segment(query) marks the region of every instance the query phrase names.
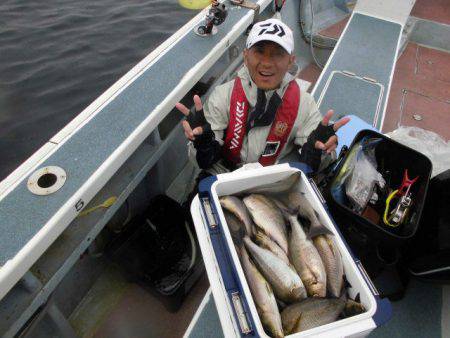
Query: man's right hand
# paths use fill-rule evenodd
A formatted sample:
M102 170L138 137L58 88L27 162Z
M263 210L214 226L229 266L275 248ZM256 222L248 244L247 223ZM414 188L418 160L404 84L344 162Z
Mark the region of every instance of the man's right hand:
M183 125L185 135L189 140L194 141L197 136L202 134L209 125L204 115L203 106L200 97L195 94L193 98L195 106L195 114L192 114L188 108L183 104L179 102L176 104L176 108L185 115L185 119L182 122L182 127Z
M196 150L196 159L200 168L206 170L208 169L221 158L221 146L215 138L214 132L211 129L211 127L204 115L203 106L199 95L194 95L195 113L191 113L189 109L184 105L180 103L176 103L176 108L184 114L185 118L182 122L182 124L186 138L193 142L193 145Z

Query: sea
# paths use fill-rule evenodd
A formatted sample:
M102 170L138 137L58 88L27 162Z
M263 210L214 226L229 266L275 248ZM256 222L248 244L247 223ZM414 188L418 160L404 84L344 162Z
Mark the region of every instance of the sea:
M182 8L176 0L45 0L0 0L0 182L44 144L86 107L143 58L199 12Z

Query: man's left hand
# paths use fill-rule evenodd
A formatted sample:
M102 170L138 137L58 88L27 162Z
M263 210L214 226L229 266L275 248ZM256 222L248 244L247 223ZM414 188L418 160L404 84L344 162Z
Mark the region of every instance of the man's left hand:
M334 110L329 110L323 118L321 122L321 126L319 125L317 129L318 135L320 134L319 129L323 130L332 128L329 133L323 133L328 135L324 138L318 137L314 145L316 149L319 149L329 154L335 150L337 146L338 142L337 136L333 133L346 124L350 121L350 117L345 117L336 122L330 126L329 125L330 120L334 113ZM328 137L331 132L333 135Z

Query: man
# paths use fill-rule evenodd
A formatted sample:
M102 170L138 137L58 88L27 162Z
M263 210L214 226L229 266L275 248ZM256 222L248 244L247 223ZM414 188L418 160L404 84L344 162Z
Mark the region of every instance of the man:
M190 114L189 109L180 103L175 106L187 117L182 122L186 137L190 140L190 153L194 154L199 167L204 170L203 176L231 171L246 163L258 162L265 166L276 163L294 152L301 152L296 160L306 163L314 170L318 169L322 154L330 154L337 146L336 130L348 122L349 118L344 118L331 126L327 126L333 113L331 110L322 118L313 97L309 94L300 90L298 82L288 71L295 61L293 34L289 27L277 19L268 19L254 25L248 37L244 54L244 66L239 71L236 79L215 88L206 103L204 113L200 98L196 95L194 99L196 114Z

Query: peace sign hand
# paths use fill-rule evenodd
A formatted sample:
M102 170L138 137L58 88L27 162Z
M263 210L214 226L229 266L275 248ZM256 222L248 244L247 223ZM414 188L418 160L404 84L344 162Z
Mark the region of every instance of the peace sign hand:
M315 131L313 131L316 140L314 146L317 149L319 149L329 154L336 149L338 139L336 134L335 136L335 132L350 121L350 117L345 117L331 125L329 125L330 120L335 111L329 110Z
M195 113L191 113L189 109L183 104L179 102L176 104L176 108L185 115L185 119L182 122L182 127L183 125L185 135L189 140L194 141L196 137L203 134L205 130L210 129L209 124L204 116L203 105L199 96L194 94L194 97Z

